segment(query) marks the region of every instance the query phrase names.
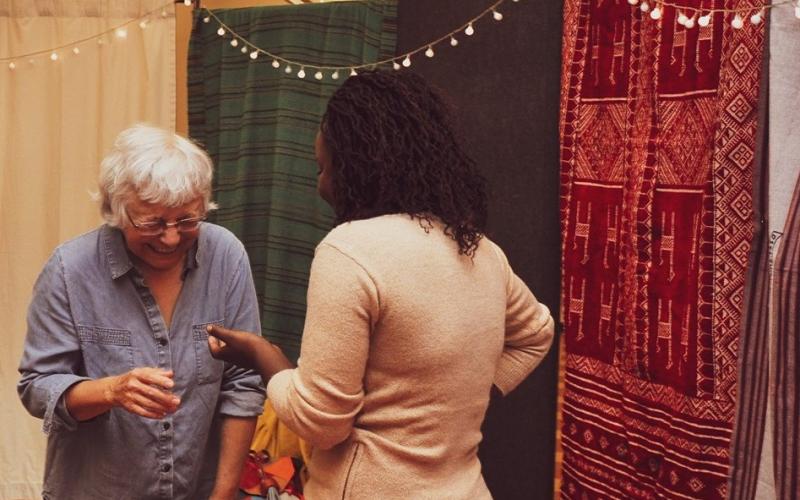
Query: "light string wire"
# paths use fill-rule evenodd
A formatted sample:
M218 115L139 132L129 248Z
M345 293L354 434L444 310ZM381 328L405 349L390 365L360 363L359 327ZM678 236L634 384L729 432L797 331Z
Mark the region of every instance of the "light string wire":
M750 22L756 26L763 21L763 16L765 11L779 6L793 4L795 8L795 16L800 20L800 0L782 0L759 5L746 5L734 8L718 8L712 7L708 8L682 5L666 0L652 0L655 6L652 8L648 0L628 0L629 5L638 6L643 13L648 13L653 20L658 20L663 16L663 7L670 7L676 10L678 23L689 29L695 27L695 18L701 27L705 27L710 24L712 16L717 13L728 14L735 14L730 23L734 29L741 29L744 25L743 15L745 16L749 13L753 13L750 17Z
M0 63L11 62L28 58L40 56L47 54L57 53L62 50L78 46L95 39L101 39L106 36L128 26L128 25L151 18L158 10L165 14L165 9L173 5L173 2L168 2L158 7L153 9L136 18L133 18L125 22L97 34L76 40L70 42L59 46L18 55L0 58Z
M249 52L251 59L256 60L261 53L273 59L273 66L278 69L281 63L285 64L287 73L293 72L291 65L299 66L298 76L305 77L304 67L317 70L316 79L322 79L321 70L335 71L333 77L337 79L339 70L349 70L353 75L358 69L371 68L390 63L397 69L411 66L411 57L423 51L427 57L434 57L433 47L449 38L453 47L459 43L454 36L463 31L468 37L474 34L474 24L491 12L495 21L501 21L504 16L496 9L507 0L497 0L480 13L457 28L442 36L405 53L372 62L353 65L320 65L291 60L256 45L234 31L212 11L206 8L202 8L205 14L203 21L208 24L212 18L220 27L218 31L219 36L231 35L231 45L235 47L242 43L241 52ZM669 7L676 9L679 18L677 22L691 29L698 14L703 14L698 21L701 26L707 25L712 15L717 13L736 14L731 24L738 29L743 27L742 14L754 12L750 19L753 24L761 23L764 10L791 4L795 5L795 15L800 19L800 0L782 0L754 6L746 6L735 8L706 8L682 5L666 0L651 0L655 6L651 8L648 0L627 0L630 5L637 6L656 21L663 15L662 8ZM139 16L97 34L54 47L12 56L0 57L0 63L9 63L9 69L15 69L15 62L21 60L50 54L50 58L55 61L59 58L58 52L71 47L76 56L79 52L78 46L97 38L99 42L105 37L137 22L144 29L148 21L156 12L161 11L162 16L166 15L166 9L175 4L170 1ZM191 1L184 0L184 5L191 6ZM516 4L520 0L511 0Z
M732 14L752 12L758 12L783 5L793 4L800 5L800 1L796 0L783 0L755 6L745 6L737 8L711 8L695 7L682 5L665 0L653 0L653 4L671 7L677 10L693 12L706 12L710 14L719 13L725 13ZM640 0L627 0L630 5L637 5ZM642 4L650 4L645 0L641 0Z
M231 45L237 47L239 43L243 44L241 52L249 52L251 59L257 59L260 53L272 58L276 70L282 63L287 67L286 73L292 72L291 67L295 66L299 67L298 76L304 77L304 69L334 71L336 76L340 70L350 70L352 74L360 69L371 68L390 63L397 69L400 64L405 67L411 66L410 57L424 51L428 57L434 57L432 47L450 38L452 46L458 45L454 35L464 31L467 36L473 35L475 31L473 25L482 18L491 13L495 21L500 21L504 18L497 8L507 0L498 0L486 8L479 14L448 33L432 41L426 43L408 52L368 63L345 65L321 65L288 59L268 50L261 48L240 35L222 20L211 10L204 8L205 16L202 22L209 23L212 19L220 26L216 33L221 37L231 35ZM321 75L317 73L316 78L321 80ZM512 0L516 4L520 0Z

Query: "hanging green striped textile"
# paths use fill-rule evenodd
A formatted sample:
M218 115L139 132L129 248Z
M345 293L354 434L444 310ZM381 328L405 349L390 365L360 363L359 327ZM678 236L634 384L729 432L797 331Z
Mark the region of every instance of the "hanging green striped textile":
M231 36L219 37L215 20L204 24L201 11L196 16L190 46L188 75L190 136L208 150L215 164L214 197L221 207L209 219L232 230L243 242L249 254L261 311L262 335L281 346L290 358L297 358L305 315L307 279L314 248L332 226L332 211L316 194L316 171L313 143L327 100L350 72L341 70L339 80L332 80L329 71L321 82L314 79L315 70L307 70L305 80L297 77L297 65L289 75L283 65L276 70L264 53L255 61L230 44ZM348 2L223 10L214 11L215 15L241 37L261 48L289 60L321 65L355 65L394 56L396 36L396 0L388 1Z

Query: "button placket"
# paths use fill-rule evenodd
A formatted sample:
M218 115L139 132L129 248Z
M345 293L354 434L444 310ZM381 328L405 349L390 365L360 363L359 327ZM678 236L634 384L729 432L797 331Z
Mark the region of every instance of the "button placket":
M134 280L141 299L152 335L158 367L167 370L171 369L171 358L169 354L170 348L167 330L156 302L143 280L139 278ZM166 498L171 498L173 487L173 435L174 431L171 422L171 416L167 416L158 423L158 437L157 452L158 462L156 466L159 473L159 489Z

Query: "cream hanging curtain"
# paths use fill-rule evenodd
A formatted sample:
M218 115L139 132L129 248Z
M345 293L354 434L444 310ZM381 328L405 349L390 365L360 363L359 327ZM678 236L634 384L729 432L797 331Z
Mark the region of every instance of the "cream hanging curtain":
M0 353L0 475L0 500L41 498L45 438L40 421L27 415L16 395L17 369L26 329L25 316L33 282L56 245L96 226L100 221L98 208L88 195L95 187L100 160L120 129L141 121L175 129L175 32L174 7L166 0L0 0L0 315L4 323ZM79 44L72 44L128 22L125 33L108 33L99 44L95 38ZM13 71L7 58L44 50L44 55L14 59ZM61 46L55 61L50 59L50 49ZM139 19L151 11L144 28L139 27Z

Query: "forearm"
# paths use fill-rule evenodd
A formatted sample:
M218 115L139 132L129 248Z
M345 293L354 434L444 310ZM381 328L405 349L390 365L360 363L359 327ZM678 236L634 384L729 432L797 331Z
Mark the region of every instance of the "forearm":
M212 499L234 499L236 494L242 469L248 453L257 419L256 417L223 417L221 428L221 440L220 453L213 495Z
M256 350L255 365L265 384L277 373L286 369L294 368L294 364L289 361L278 346L277 346L265 340L257 343L258 349Z
M74 385L67 390L64 396L67 410L77 421L83 421L91 419L108 411L115 406L111 393L111 389L114 377L106 377L101 379L91 380L85 380Z

